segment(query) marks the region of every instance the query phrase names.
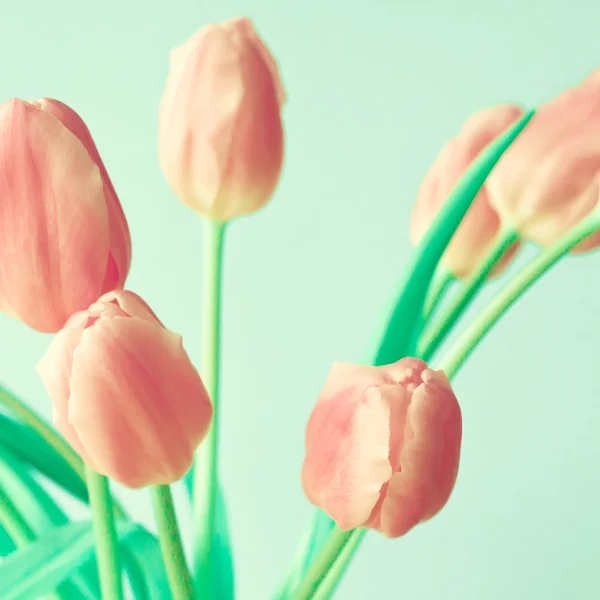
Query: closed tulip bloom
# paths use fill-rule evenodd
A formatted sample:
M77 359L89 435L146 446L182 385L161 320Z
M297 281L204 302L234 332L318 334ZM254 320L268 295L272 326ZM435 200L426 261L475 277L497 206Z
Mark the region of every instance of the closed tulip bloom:
M115 291L103 296L87 310L75 314L55 337L47 353L38 365L38 370L53 403L54 424L90 467L130 488L137 488L154 484L166 484L180 479L191 467L195 450L207 433L212 417L212 405L201 379L183 347L181 337L165 328L145 302L137 295L128 291Z
M523 237L543 246L551 244L571 229L596 207L600 198L600 89L598 73L594 71L578 86L566 90L540 107L525 129L501 159L488 181L491 202L502 217L519 231ZM576 246L575 251L585 251L600 246L600 233L595 233Z
M600 66L592 71L584 78L583 83L586 84L600 84Z
M0 287L0 309L40 332L57 332L74 312L84 309L105 292L123 287L131 262L131 245L128 227L122 208L89 131L79 116L70 108L55 100L43 99L38 102L30 102L14 99L0 105Z
M387 537L399 537L421 522L431 518L441 510L451 494L458 472L462 428L461 411L444 372L429 369L422 360L405 358L394 364L382 367L356 366L343 363L335 364L308 422L306 432L306 455L302 470L302 485L309 500L329 515L342 530L363 527L378 530Z
M265 205L273 194L279 179L283 160L283 132L280 111L286 98L276 62L248 18L236 18L220 24L209 23L172 52L170 70L160 105L159 122L159 159L165 176L178 199L201 215L214 220L225 221L257 211Z
M457 136L448 141L426 174L418 192L411 219L410 230L411 240L415 246L420 242L455 186L471 164L483 150L523 115L523 109L516 105L506 105L496 106L479 111L470 116ZM490 251L501 226L500 218L490 202L486 183L484 184L463 220L442 258L442 263L455 277L466 278L478 267ZM492 274L496 275L504 270L520 246L515 243L498 262Z

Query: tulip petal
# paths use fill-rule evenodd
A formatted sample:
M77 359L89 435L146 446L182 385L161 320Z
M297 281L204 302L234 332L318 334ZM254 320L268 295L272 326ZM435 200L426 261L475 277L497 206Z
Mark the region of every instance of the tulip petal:
M77 433L68 420L68 406L70 393L69 384L73 354L79 343L83 334L83 329L68 327L59 332L52 341L48 350L37 366L37 370L47 390L53 405L53 421L55 426L62 434L69 443L88 464L94 464L82 445Z
M598 175L600 171L600 88L593 78L575 87L566 90L540 107L524 132L504 155L488 179L487 186L492 204L505 221L515 227L526 238L543 246L551 244L571 229L598 205ZM585 251L597 246L600 236L593 236L579 246L578 251Z
M78 432L82 443L98 467L99 471L132 488L155 484L169 483L183 476L192 464L194 450L207 433L212 414L212 406L201 380L183 348L180 336L142 319L125 317L115 317L99 320L84 332L81 342L74 354L68 419Z
M275 62L249 21L244 19L234 19L223 24L208 24L172 52L169 75L160 106L159 131L159 160L168 182L181 201L199 213L209 218L224 221L256 211L268 201L278 182L283 160L283 132L280 111L284 91Z
M350 390L348 393L355 395L362 393L368 388L386 383L394 383L393 375L388 373L387 368L377 367L366 365L356 365L345 362L334 362L320 395L319 400L324 399L333 394L337 394L341 389Z
M102 297L106 299L110 298L119 304L122 310L132 317L140 318L155 324L163 325L156 315L146 302L137 294L128 290L119 290Z
M472 115L465 123L459 134L454 138L448 141L426 174L419 189L411 218L410 235L412 242L416 245L421 241L436 215L461 177L481 152L523 115L523 110L520 106L505 104L484 109ZM501 226L501 221L495 209L492 207L486 185L484 185L463 220L442 258L443 265L455 276L459 278L468 277L488 253ZM493 275L497 275L508 265L519 246L515 246L503 256L493 271Z
M389 537L399 537L420 522L429 519L442 509L452 492L458 471L462 430L462 423L460 407L443 372L428 370L423 373L423 384L415 391L407 413L403 448L400 458L400 472L394 473L389 483L382 506L380 527L383 534Z
M23 101L13 100L0 105L0 186L2 190L0 215L0 309L16 316L33 328L45 332L59 331L71 314L86 307L100 295L108 254L108 218L100 172L79 140L54 117Z
M319 400L308 421L306 432L306 455L302 471L302 485L308 499L328 513L340 528L346 530L360 526L366 522L378 500L382 486L390 479L392 472L388 457L390 438L390 404L398 390L403 391L399 386L371 387L366 393L355 394L353 390L345 389L331 397Z
M269 69L273 83L275 87L278 104L281 109L287 101L287 93L283 85L279 66L273 55L265 43L256 30L251 20L246 17L236 17L221 26L228 31L234 31L239 30L243 32L245 37L250 41Z
M111 256L106 280L102 290L107 291L123 287L131 262L131 243L130 234L126 218L116 192L87 125L75 111L63 103L54 99L44 98L36 103L41 109L55 117L77 137L85 147L89 155L99 169L103 181L108 214Z

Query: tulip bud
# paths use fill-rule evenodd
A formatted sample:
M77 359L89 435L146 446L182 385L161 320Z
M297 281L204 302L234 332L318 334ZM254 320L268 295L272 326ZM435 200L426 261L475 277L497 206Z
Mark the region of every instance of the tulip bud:
M447 143L429 169L420 187L411 217L410 236L414 246L419 243L455 186L471 164L483 150L523 115L522 107L514 105L499 105L475 113L468 118L459 134ZM501 220L490 204L486 184L484 184L452 239L445 252L441 262L455 277L465 278L472 274L490 252L495 239L501 228ZM515 243L498 262L492 274L497 275L504 270L520 246Z
M238 18L219 24L209 23L172 52L170 70L160 106L159 125L159 160L166 178L177 198L201 215L214 220L225 221L257 211L265 205L272 195L279 180L283 158L283 134L280 110L286 98L276 62L248 19Z
M104 292L123 287L131 261L131 244L127 223L119 201L87 127L75 112L58 101L45 99L30 103L14 99L0 105L0 177L2 198L0 209L0 309L40 332L56 332L62 327L71 314L86 307Z
M500 215L526 238L543 246L550 245L571 229L596 207L600 199L600 89L598 73L594 71L578 86L566 90L539 108L527 127L501 159L487 182L491 202ZM600 247L600 232L588 237L574 249L580 252Z
M302 470L302 484L307 498L331 517L342 531L360 527L375 529L391 539L403 535L420 522L430 519L446 504L454 485L458 470L462 429L461 411L444 372L429 369L422 360L405 358L394 364L381 367L356 366L344 363L335 364L308 422L306 432L306 454Z
M143 300L131 291L118 291L107 293L85 311L75 314L55 337L47 353L38 365L38 370L53 403L54 424L88 465L97 471L130 488L138 488L154 484L168 484L181 478L191 467L195 450L207 433L212 417L212 405L201 379L183 347L182 337L166 329Z
M598 67L592 71L584 78L583 83L587 85L588 84L594 84L592 85L600 84L600 67Z

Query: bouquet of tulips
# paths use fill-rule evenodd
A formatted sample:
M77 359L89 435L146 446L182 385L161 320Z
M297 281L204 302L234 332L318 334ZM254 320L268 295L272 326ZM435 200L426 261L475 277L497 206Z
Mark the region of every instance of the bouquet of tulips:
M131 242L126 216L87 126L74 110L57 100L10 100L0 105L0 310L40 332L56 334L36 368L52 403L54 428L7 388L0 387L0 599L119 600L232 600L234 596L234 561L218 467L219 448L227 442L227 425L219 420L221 289L224 237L231 221L262 209L273 195L282 170L284 141L281 113L287 100L276 61L249 19L206 25L174 51L159 114L159 161L175 196L204 219L203 341L200 370L196 370L178 334L171 331L138 294L124 289L131 261ZM499 105L471 115L458 135L448 142L424 178L414 206L410 234L416 248L381 331L376 331L376 346L363 365L335 363L306 425L304 463L299 478L304 494L318 510L272 598L276 600L329 599L368 529L395 539L436 515L448 501L458 475L462 430L461 411L450 382L485 335L537 279L569 252L587 252L600 245L600 75L595 73L533 111L517 105ZM501 275L524 243L537 244L539 251L462 330L438 364L436 353L488 280ZM143 528L111 492L110 480L132 489L150 488L157 528ZM192 511L192 526L180 530L170 485L184 479ZM72 519L63 505L67 494L90 506L87 519Z

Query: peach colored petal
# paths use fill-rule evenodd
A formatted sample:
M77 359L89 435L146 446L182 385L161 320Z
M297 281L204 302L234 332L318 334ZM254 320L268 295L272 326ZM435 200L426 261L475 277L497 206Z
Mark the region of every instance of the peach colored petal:
M159 157L162 169L171 187L181 201L204 216L223 221L259 210L269 199L279 180L283 158L283 133L280 110L282 88L278 73L273 70L274 59L266 60L267 46L256 41L258 36L245 20L234 19L224 24L208 24L172 52L170 71L160 106L159 131Z
M420 522L430 518L440 511L448 499L454 486L458 470L462 429L462 422L460 408L443 372L424 371L424 382L414 393L407 413L403 447L400 458L400 472L395 473L388 486L381 510L381 530L387 537L399 537Z
M68 421L68 408L70 392L70 382L73 353L80 342L83 333L83 329L65 328L58 333L52 341L48 350L37 366L37 370L47 390L53 405L53 419L55 427L59 430L68 442L88 464L93 465L93 462L83 447L76 431Z
M566 90L539 108L523 133L507 151L491 174L487 185L492 203L503 219L515 226L526 238L541 245L549 245L568 231L598 204L598 178L600 174L600 87L591 81ZM578 247L580 252L595 246L597 237Z
M418 244L424 236L437 214L464 173L479 154L495 139L513 124L524 112L520 106L507 104L484 109L473 114L465 123L459 134L446 144L428 171L419 190L411 218L410 235L413 244ZM451 273L460 278L468 277L489 252L500 227L501 221L495 209L491 206L486 185L484 185L466 215L442 258L442 262ZM493 275L499 274L511 260L519 246L515 246L510 253L506 254L494 270Z
M405 357L395 363L381 367L387 375L389 380L401 384L411 392L422 383L422 374L427 369L427 365L423 360L416 358Z
M365 391L369 387L385 383L392 383L394 380L391 374L388 374L386 367L377 367L366 365L356 365L345 362L334 362L318 400L324 399L327 400L330 395L338 392L343 388L352 390L352 394L359 394Z
M111 299L118 303L122 310L132 317L137 317L156 324L163 325L156 315L146 302L137 294L128 290L120 290L118 291L107 294L104 298L112 297Z
M84 332L81 342L74 354L69 409L69 422L77 431L82 443L100 471L126 486L136 488L154 484L169 483L183 476L192 464L194 450L207 433L212 414L212 406L201 380L182 346L181 337L143 319L123 317L99 320Z
M0 105L0 186L2 190L0 215L0 309L15 315L31 327L44 332L58 332L71 314L87 306L100 295L108 253L108 218L100 172L79 140L54 117L23 101L13 100Z
M378 500L381 488L393 473L388 459L390 436L390 404L398 390L402 391L399 386L372 387L365 393L356 393L352 390L343 390L336 395L318 402L308 421L306 432L306 456L302 471L302 485L308 499L328 513L340 528L345 530L357 527L365 523Z
M260 55L265 64L268 66L275 89L279 107L283 107L287 100L287 94L282 81L279 66L273 55L265 43L256 30L251 20L246 17L236 17L225 23L221 26L229 33L238 30L242 32L244 37L249 40Z
M107 278L103 291L107 291L123 287L126 278L131 264L131 243L130 234L126 218L116 192L90 132L85 123L75 111L63 103L54 99L42 98L36 105L59 120L66 127L82 142L91 158L100 170L104 186L108 211L110 246L109 270L114 268Z

